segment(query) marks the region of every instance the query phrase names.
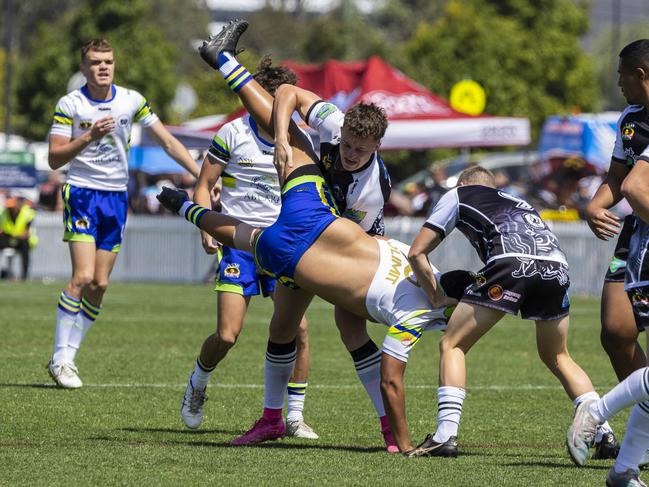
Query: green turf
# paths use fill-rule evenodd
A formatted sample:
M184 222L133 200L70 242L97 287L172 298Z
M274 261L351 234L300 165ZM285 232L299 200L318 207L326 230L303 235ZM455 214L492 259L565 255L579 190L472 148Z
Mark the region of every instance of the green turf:
M64 284L0 283L0 485L308 485L358 485L517 486L602 485L611 461L592 461L581 470L571 465L562 443L571 418L571 405L555 378L546 371L536 355L533 323L509 318L498 324L468 355L468 391L460 431L461 456L456 459L409 459L384 453L378 423L370 403L357 380L352 363L338 337L330 305L315 300L309 312L312 361L304 416L322 438L316 441L288 439L252 448L229 448L228 441L245 431L261 412L264 356L271 302L254 299L240 340L212 377L203 427L197 433L184 430L178 410L187 377L204 338L214 329L215 297L207 286L112 283L104 302L104 309L76 359L85 387L75 392L52 388L45 367L51 352L57 298ZM426 334L411 358L406 377L409 420L413 438L419 442L436 424L437 332ZM599 304L595 299L574 299L570 340L571 351L602 393L616 382L609 363L598 342ZM386 328L370 324L370 331L379 346ZM612 421L617 432L622 434L627 414Z

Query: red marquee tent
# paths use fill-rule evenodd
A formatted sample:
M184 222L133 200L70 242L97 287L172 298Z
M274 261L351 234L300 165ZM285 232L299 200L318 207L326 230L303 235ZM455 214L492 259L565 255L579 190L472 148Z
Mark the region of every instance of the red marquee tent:
M388 114L389 124L381 149L421 149L443 147L470 147L526 145L530 143L529 119L524 118L485 116L470 116L453 110L446 101L409 78L377 56L367 60L347 63L333 60L320 65L303 65L291 62L284 63L299 75L299 86L315 93L338 106L343 111L357 102L372 102L384 108ZM224 123L243 114L241 110L225 118ZM203 129L215 132L220 125Z

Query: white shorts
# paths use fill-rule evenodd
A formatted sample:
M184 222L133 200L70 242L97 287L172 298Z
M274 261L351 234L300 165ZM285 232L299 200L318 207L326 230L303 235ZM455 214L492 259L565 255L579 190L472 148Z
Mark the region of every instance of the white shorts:
M409 246L396 240L379 240L380 258L378 268L367 294L366 305L369 314L375 321L385 324L389 329L383 343L383 352L403 362L407 362L410 351L419 340L423 331L434 330L445 330L447 322L454 307L433 308L425 293L418 284L407 259ZM439 279L440 272L433 266L436 277Z

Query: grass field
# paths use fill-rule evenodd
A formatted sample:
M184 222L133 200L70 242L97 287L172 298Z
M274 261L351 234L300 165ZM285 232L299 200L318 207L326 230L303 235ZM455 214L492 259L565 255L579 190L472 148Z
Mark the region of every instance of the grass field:
M611 461L592 461L579 470L570 463L562 443L571 418L571 403L536 355L533 323L507 317L468 354L468 391L460 432L461 457L454 459L433 458L409 459L384 452L377 420L369 401L356 378L352 363L337 335L330 305L316 300L309 311L312 362L304 416L322 438L316 441L290 439L251 448L229 448L229 440L245 431L261 412L264 356L271 302L254 299L240 341L213 375L202 429L195 432L184 430L178 409L186 381L202 341L214 328L215 299L208 286L113 283L106 296L102 315L88 336L76 360L85 386L77 392L53 388L45 368L51 351L56 303L63 283L1 283L0 296L0 485L315 485L602 486ZM426 334L411 358L406 377L409 420L414 439L419 442L436 425L437 333ZM593 299L573 299L570 352L588 372L601 393L615 383L613 372L598 342L599 302ZM370 332L379 346L386 328L370 324ZM623 433L626 414L612 421L617 434Z

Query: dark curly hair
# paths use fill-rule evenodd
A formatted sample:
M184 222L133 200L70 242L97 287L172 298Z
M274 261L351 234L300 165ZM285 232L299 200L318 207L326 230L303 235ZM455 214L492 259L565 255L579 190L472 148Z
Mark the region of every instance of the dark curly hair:
M289 68L284 66L272 66L272 61L271 56L267 54L261 60L255 74L253 74L253 78L269 93L274 96L278 87L283 84L289 84L293 85L297 84L298 78L295 72Z
M377 140L381 140L385 134L387 128L388 122L386 113L384 109L372 103L358 103L349 109L345 114L343 127L348 130L354 135L358 137L372 137Z

